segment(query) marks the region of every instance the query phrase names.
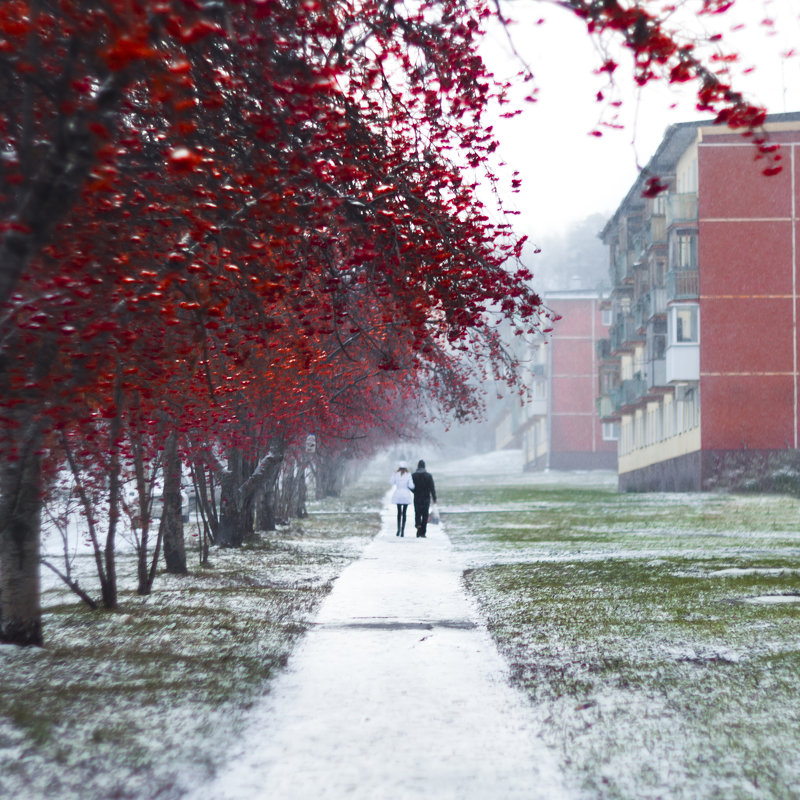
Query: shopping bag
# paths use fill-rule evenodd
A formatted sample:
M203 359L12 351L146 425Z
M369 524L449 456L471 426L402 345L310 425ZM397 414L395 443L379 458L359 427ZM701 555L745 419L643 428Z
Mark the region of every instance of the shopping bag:
M440 516L438 508L436 504L433 504L430 511L429 520L432 524L438 525L440 521Z

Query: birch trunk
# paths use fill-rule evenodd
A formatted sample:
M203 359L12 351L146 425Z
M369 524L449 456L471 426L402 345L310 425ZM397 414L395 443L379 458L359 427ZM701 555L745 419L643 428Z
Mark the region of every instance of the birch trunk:
M40 600L40 530L42 503L42 479L39 437L35 435L20 450L16 458L7 458L0 469L0 642L22 645L41 646L43 642Z

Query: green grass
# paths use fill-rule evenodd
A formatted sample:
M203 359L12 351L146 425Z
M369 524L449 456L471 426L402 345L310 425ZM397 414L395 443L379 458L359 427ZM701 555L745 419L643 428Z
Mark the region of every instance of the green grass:
M800 604L768 604L753 601L764 596L800 595L800 505L792 498L772 496L694 495L622 495L603 490L527 487L474 488L465 485L447 495L454 508L446 514L450 536L476 566L465 573L465 584L477 598L492 633L509 662L513 681L528 694L572 785L592 798L782 798L800 797ZM491 514L483 508L494 505L503 510Z

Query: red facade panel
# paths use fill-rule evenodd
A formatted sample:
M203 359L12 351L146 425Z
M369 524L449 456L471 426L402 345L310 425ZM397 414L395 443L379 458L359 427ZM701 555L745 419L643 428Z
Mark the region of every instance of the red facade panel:
M699 192L700 354L701 437L703 450L771 450L794 446L796 329L794 320L797 264L793 231L793 208L791 168L769 179L761 174L762 165L730 137L707 136L698 153ZM786 148L784 162L792 163Z
M594 413L594 402L595 382L592 381L591 374L584 377L566 376L561 376L557 374L553 377L552 386L552 410L554 414L575 413Z
M794 200L796 209L800 209L800 157L800 145L795 144L793 147L784 146L784 166L783 171L788 173L790 170L790 165L794 164L794 179L795 195Z
M596 322L593 318L592 311L597 305L596 301L590 300L569 300L560 299L555 302L553 307L556 312L561 315L561 319L557 321L556 326L557 335L559 338L575 336L590 337L598 332L593 330Z
M551 438L552 453L575 452L591 452L592 432L592 417L582 417L571 415L554 415L552 419Z
M705 222L701 219L699 231L698 258L700 266L700 296L763 295L791 295L793 290L792 257L793 250L791 221L749 222Z
M703 449L715 450L768 449L783 449L794 446L793 418L794 392L794 381L788 377L751 376L736 376L724 377L712 376L703 378L701 391L702 419L701 436Z
M702 374L726 372L743 373L791 373L794 368L794 334L792 320L792 298L723 298L703 298L701 308L700 370ZM703 384L703 406L711 413L714 408L707 406Z
M557 359L554 363L554 370L556 374L569 376L574 375L585 376L587 380L591 379L593 367L593 347L591 338L567 339L560 336L553 349L557 354Z
M721 218L790 217L792 212L791 193L791 171L786 169L774 176L767 177L762 174L764 162L753 159L753 144L744 141L728 144L714 144L709 136L709 143L700 143L698 153L699 183L701 190L698 196L699 218Z
M608 328L602 324L602 314L597 296L587 293L570 296L566 293L545 297L545 302L562 317L557 322L549 347L550 373L549 387L550 401L550 452L556 463L560 463L558 455L569 454L570 469L579 463L581 454L616 453L617 446L615 441L606 442L602 440L602 427L598 415L595 401L598 383L596 351L597 340L608 335Z

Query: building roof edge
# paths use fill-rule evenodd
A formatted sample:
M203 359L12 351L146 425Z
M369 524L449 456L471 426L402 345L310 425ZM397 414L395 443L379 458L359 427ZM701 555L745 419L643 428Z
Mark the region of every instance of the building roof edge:
M662 175L673 168L684 151L702 128L714 128L722 131L726 126L715 124L714 119L705 119L675 123L667 127L658 148L637 177L611 217L598 234L599 238L604 239L625 208L642 199L642 193L646 180L653 176ZM769 114L765 120L765 127L775 123L796 122L800 123L800 111ZM729 129L731 133L736 131Z

